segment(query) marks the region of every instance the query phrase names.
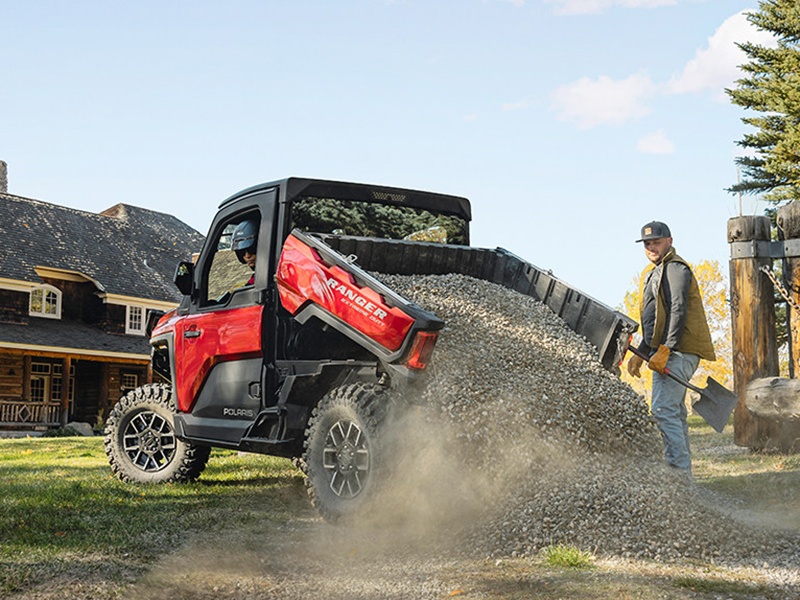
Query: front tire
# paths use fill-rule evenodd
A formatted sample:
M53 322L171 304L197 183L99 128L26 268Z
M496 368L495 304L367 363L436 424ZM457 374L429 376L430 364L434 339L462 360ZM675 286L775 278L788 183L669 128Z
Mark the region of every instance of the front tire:
M112 410L106 423L104 445L113 473L123 481L133 483L184 483L196 480L205 467L210 453L210 446L200 446L179 440L175 435L174 416L177 410L170 386L161 384L148 384L132 390L122 397Z
M389 409L389 395L383 387L371 384L357 383L336 388L327 394L314 409L306 431L304 461L307 491L312 504L326 520L332 523L353 519L366 513L380 486L380 481L386 469L385 441L382 435Z

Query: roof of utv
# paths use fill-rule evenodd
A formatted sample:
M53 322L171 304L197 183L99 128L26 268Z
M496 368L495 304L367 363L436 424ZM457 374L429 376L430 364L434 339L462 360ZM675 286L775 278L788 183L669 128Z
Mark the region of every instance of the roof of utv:
M456 216L471 222L471 207L468 198L430 192L370 184L299 178L287 178L253 186L237 193L228 198L220 204L221 208L247 195L268 189L278 187L280 191L279 202L291 202L299 197L315 197L376 203L411 207Z

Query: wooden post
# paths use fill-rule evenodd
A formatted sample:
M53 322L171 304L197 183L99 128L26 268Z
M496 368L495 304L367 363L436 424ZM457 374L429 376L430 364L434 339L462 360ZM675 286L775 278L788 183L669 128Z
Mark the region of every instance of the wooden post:
M792 240L800 239L800 202L794 201L777 209L776 223L783 233L783 239ZM790 354L792 361L790 372L790 377L800 374L800 311L794 309L791 304L787 304L787 311L789 327ZM800 305L800 257L788 256L783 260L784 278L789 296L796 305Z
M748 415L756 421L761 447L787 454L800 452L800 380L775 377L771 378L756 379L748 383L746 390L746 403Z
M68 356L63 358L62 365L61 399L61 414L60 419L62 428L66 426L69 420L69 392L71 385L70 369L71 365L71 358Z
M773 285L765 273L759 271L762 266L772 267L768 251L764 257L754 250L749 256L737 258L732 251L732 258L730 262L730 276L734 389L739 398L734 414L734 440L737 445L758 449L765 446L765 435L760 429L759 419L748 412L745 403L747 383L754 379L777 376L779 371L775 324ZM728 243L751 242L755 250L758 242L770 242L770 220L763 216L742 216L728 219Z
M800 379L789 379L776 377L772 378L757 379L750 382L747 387L747 405L750 413L778 420L794 421L796 424L800 419ZM791 442L800 444L800 438L793 437Z
M797 378L800 374L800 310L794 307L800 306L800 233L800 202L794 201L779 208L776 217L776 223L785 239L784 279L790 301L787 304L791 364L790 377ZM800 452L800 421L797 409L800 405L800 400L794 400L794 412L788 409L780 412L771 419L770 434L773 445L783 452ZM774 383L773 386L786 386L789 390L800 391L800 381ZM793 397L798 398L797 393Z
M109 363L102 363L101 368L99 400L99 411L98 418L100 418L104 421L108 416L111 404L109 382L110 372Z
M32 361L31 356L25 355L23 358L22 390L22 400L31 400L31 369Z

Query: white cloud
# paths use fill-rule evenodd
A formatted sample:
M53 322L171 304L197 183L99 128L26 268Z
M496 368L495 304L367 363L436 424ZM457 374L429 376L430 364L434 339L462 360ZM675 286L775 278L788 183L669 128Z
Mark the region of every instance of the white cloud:
M623 80L614 80L604 75L594 80L585 77L575 82L559 87L552 93L551 100L560 120L572 122L582 129L587 129L604 124L620 124L641 118L651 111L644 101L655 93L655 86L649 77L643 74L634 74Z
M503 103L501 108L503 112L518 110L523 109L528 107L528 100L521 100L516 102L509 102Z
M558 88L552 94L552 105L560 120L571 122L583 130L605 124L621 124L638 119L652 112L646 102L656 95L692 93L715 91L719 100L727 100L723 88L732 87L742 74L738 66L747 62L747 57L735 44L747 41L764 46L774 46L777 42L771 33L760 31L749 22L744 10L726 19L707 41L707 45L698 50L679 75L675 75L665 84L657 84L641 72L618 81L605 76L594 79L586 77ZM616 4L622 6L653 6L662 0L545 0L574 8ZM641 152L666 153L674 151L674 146L665 138L648 136L638 142Z
M738 66L748 61L747 57L735 44L747 41L764 46L774 46L776 41L771 33L760 31L747 20L744 10L728 18L708 40L707 46L698 49L694 57L685 66L681 74L673 76L666 88L669 93L696 93L710 90L716 91L719 100L726 100L724 88L733 86L736 79L740 78L742 74Z
M518 8L522 8L525 4L525 0L493 0L494 2L498 1L506 3L509 3ZM482 2L486 2L490 0L482 0Z
M640 138L637 143L637 149L641 152L647 154L673 154L675 150L675 145L667 136L663 130L658 130Z
M661 6L673 5L677 4L678 0L545 0L546 3L555 4L554 13L562 15L593 14L602 12L606 9L614 6L618 6L626 8L653 8Z

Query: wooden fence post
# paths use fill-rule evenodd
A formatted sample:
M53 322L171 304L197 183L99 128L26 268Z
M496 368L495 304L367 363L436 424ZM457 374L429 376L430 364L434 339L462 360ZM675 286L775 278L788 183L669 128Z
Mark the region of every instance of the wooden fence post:
M776 222L783 234L784 240L795 240L800 239L800 202L795 201L778 208ZM800 312L789 303L787 307L789 330L790 352L791 360L790 377L797 377L800 373ZM783 277L787 285L787 291L790 299L796 305L800 305L800 256L785 256L783 263Z
M762 266L771 267L769 250L759 251L760 246L768 247L770 238L770 220L764 216L742 216L729 219L727 231L728 241L731 245L730 280L734 389L739 398L734 414L734 440L737 445L758 449L765 444L765 432L761 431L759 419L749 413L745 404L746 386L752 379L777 376L779 371L775 324L773 285L766 274L760 270Z

